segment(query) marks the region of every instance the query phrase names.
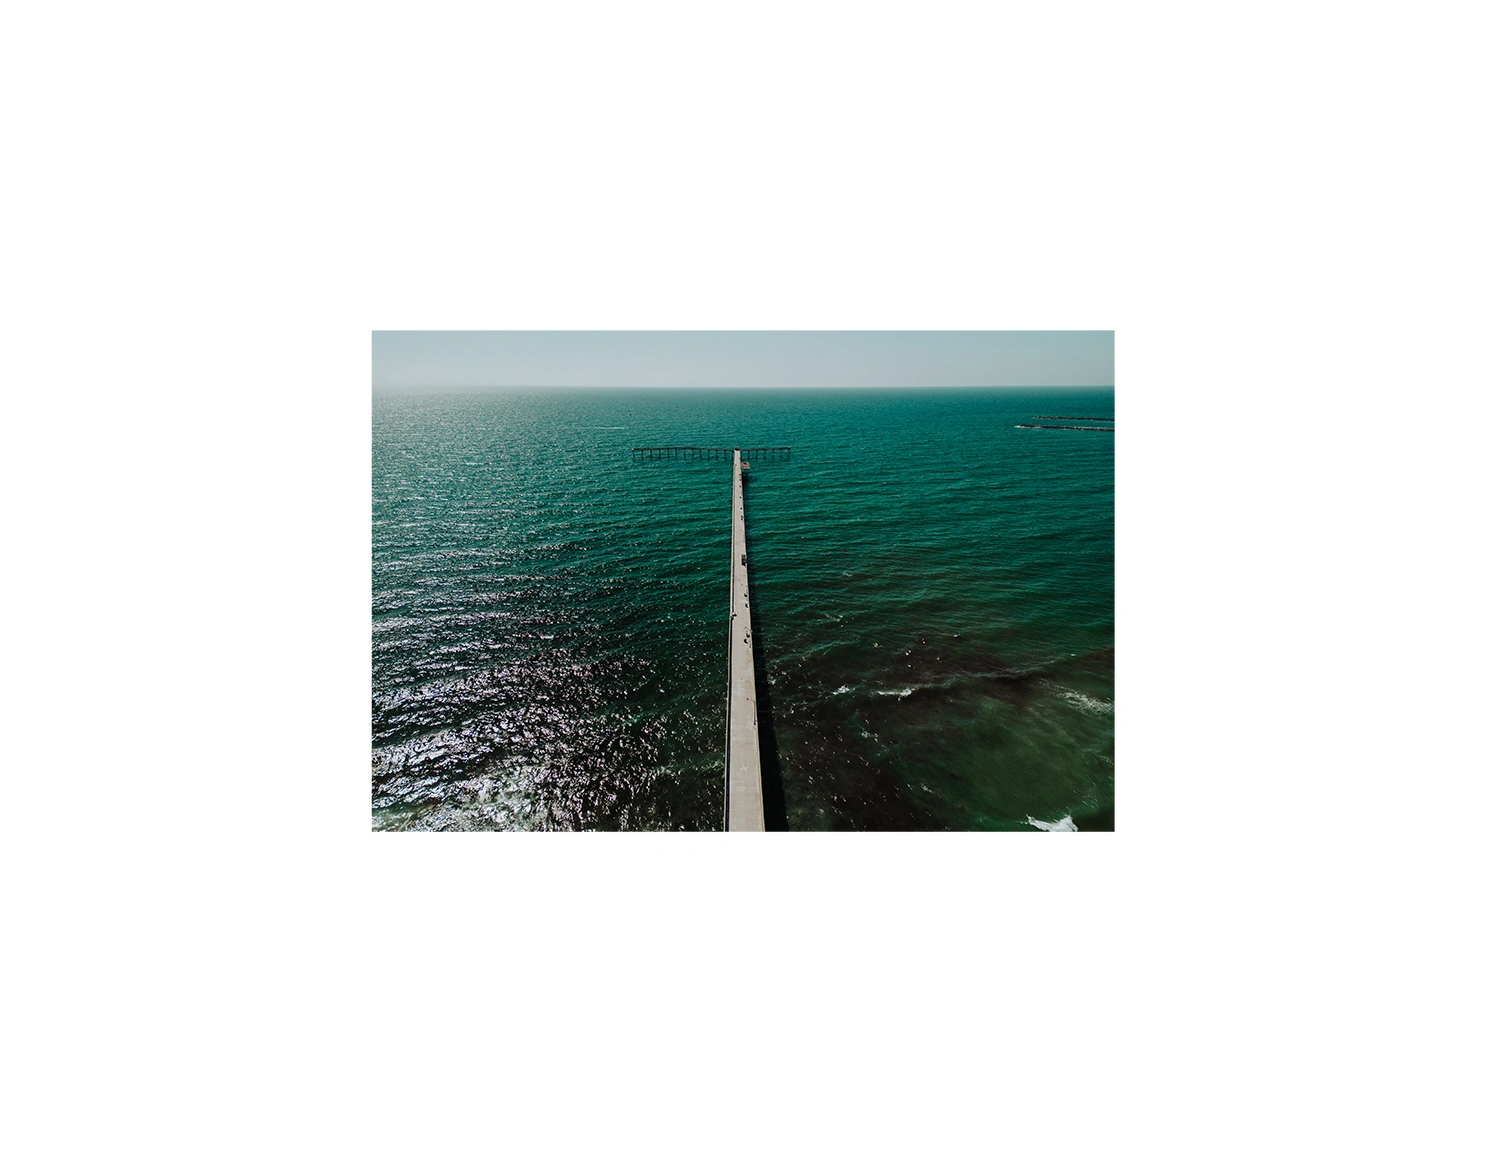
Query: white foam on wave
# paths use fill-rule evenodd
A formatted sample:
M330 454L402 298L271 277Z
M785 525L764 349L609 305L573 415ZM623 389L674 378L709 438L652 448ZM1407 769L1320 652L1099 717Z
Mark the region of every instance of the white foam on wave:
M1077 828L1072 819L1070 814L1055 822L1047 822L1028 816L1027 820L1030 825L1042 830L1052 832L1076 832Z
M904 698L914 693L915 687L908 687L903 689L897 690L879 689L876 693L881 695L890 696L896 696L899 698Z
M1074 691L1066 689L1059 689L1060 697L1071 706L1084 711L1095 714L1108 714L1113 712L1113 702L1099 699Z
M847 685L842 685L833 692L836 695L842 695L850 692L852 688Z

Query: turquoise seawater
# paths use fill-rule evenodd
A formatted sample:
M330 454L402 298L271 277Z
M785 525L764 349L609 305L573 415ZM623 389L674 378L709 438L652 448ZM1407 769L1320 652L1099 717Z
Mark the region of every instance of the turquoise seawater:
M746 497L769 824L795 829L1026 829L1070 819L1082 829L1114 827L1114 434L1018 428L1041 414L1113 418L1113 390L486 391L375 395L373 402L373 826L378 829L720 829L722 815L731 473L726 461L633 458L632 446L791 446L790 461L753 461Z

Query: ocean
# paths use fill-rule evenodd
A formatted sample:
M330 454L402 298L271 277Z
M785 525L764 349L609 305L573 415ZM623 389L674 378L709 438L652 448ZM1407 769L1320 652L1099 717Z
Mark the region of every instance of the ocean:
M375 830L717 830L722 827L731 463L717 460L639 458L633 446L791 446L790 460L751 459L746 511L768 826L798 830L1112 830L1114 813L1114 433L1018 429L1018 424L1114 427L1114 422L1060 422L1035 415L1113 419L1114 390L617 390L377 392L372 405L372 819Z

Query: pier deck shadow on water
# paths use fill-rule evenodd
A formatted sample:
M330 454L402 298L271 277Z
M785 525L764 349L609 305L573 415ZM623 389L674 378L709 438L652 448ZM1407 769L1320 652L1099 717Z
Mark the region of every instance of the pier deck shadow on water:
M765 831L788 831L789 826L776 737L771 691L766 671L765 628L762 623L758 603L755 562L753 550L747 558L748 601L752 627L755 632L752 645L764 821ZM744 509L748 528L753 509L748 489L744 496ZM748 551L749 541L747 530L746 545Z

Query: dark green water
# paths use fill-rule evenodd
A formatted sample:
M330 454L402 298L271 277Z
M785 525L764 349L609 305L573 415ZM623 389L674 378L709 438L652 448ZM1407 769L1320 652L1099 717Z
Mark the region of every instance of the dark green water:
M721 826L731 481L727 462L633 460L633 445L791 445L791 462L754 462L746 493L770 819L796 829L1024 829L1069 818L1083 829L1113 827L1114 434L1015 429L1036 415L1113 416L1113 391L848 391L508 391L376 396L373 403L373 821L376 829L717 829Z

